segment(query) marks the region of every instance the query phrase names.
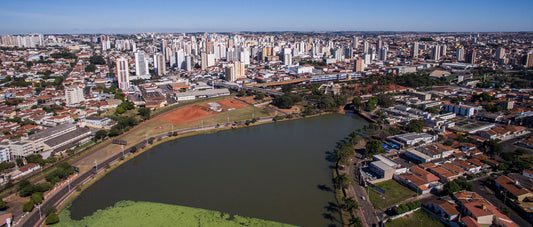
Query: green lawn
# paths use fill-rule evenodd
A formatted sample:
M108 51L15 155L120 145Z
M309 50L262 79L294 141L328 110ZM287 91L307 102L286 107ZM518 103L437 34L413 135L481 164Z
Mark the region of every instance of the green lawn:
M86 217L81 220L71 220L69 209L65 209L59 214L60 222L52 226L110 226L114 227L119 226L206 226L219 226L293 226L287 224L259 219L243 217L235 215L233 216L221 212L180 206L149 202L120 201L113 206L105 209L96 211L93 215Z
M390 180L382 182L375 184L375 185L385 190L386 194L382 194L369 186L368 190L369 196L371 201L376 209L382 209L387 208L401 202L410 197L416 196L416 193L408 188L400 184L394 180Z
M422 227L444 227L446 226L435 217L428 213L422 210L417 210L419 211L416 211L410 215L406 216L390 221L386 222L385 225L387 227L413 227L417 226Z

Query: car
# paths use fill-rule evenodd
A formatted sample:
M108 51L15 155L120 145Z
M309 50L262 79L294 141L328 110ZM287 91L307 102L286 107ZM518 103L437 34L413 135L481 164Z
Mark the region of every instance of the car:
M365 196L361 196L361 198L364 202L365 198L366 200Z

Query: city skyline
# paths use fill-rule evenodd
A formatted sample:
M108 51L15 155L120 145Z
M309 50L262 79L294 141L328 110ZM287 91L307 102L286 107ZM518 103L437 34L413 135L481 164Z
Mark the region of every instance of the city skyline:
M533 2L520 0L502 2L498 1L448 1L444 3L431 1L426 2L410 1L397 2L393 1L367 2L339 0L334 2L314 1L271 1L258 3L238 0L220 1L202 1L201 3L185 1L176 2L163 0L147 2L135 1L94 1L88 4L66 1L43 2L30 0L22 2L1 2L0 18L3 22L0 26L0 34L50 33L59 34L123 33L162 32L228 32L251 31L402 31L425 32L500 32L533 31Z

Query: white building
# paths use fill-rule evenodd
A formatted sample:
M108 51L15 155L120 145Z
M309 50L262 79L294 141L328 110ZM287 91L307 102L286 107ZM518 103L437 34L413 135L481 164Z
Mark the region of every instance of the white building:
M437 138L436 134L435 136L425 133L420 133L412 132L414 133L409 133L401 134L389 137L390 138L403 143L404 144L410 146L412 146L420 142L429 143L435 141Z
M83 88L76 86L75 87L71 87L66 89L65 92L65 97L67 106L68 105L76 104L86 100L84 99Z
M148 62L146 59L146 57L144 51L139 51L135 52L135 60L136 76L143 79L149 79L150 77L148 67Z
M0 162L9 162L11 160L10 157L10 152L9 145L7 144L5 145L0 145Z

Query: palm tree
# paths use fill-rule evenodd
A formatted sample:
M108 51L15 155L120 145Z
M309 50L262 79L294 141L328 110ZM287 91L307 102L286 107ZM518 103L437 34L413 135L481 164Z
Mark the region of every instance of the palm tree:
M345 188L346 188L350 185L354 184L353 180L352 180L348 174L344 173L340 175L335 179L335 183L336 187Z
M358 203L353 197L349 197L344 199L344 204L343 208L347 211L348 211L352 213L357 209L359 208L359 204Z

